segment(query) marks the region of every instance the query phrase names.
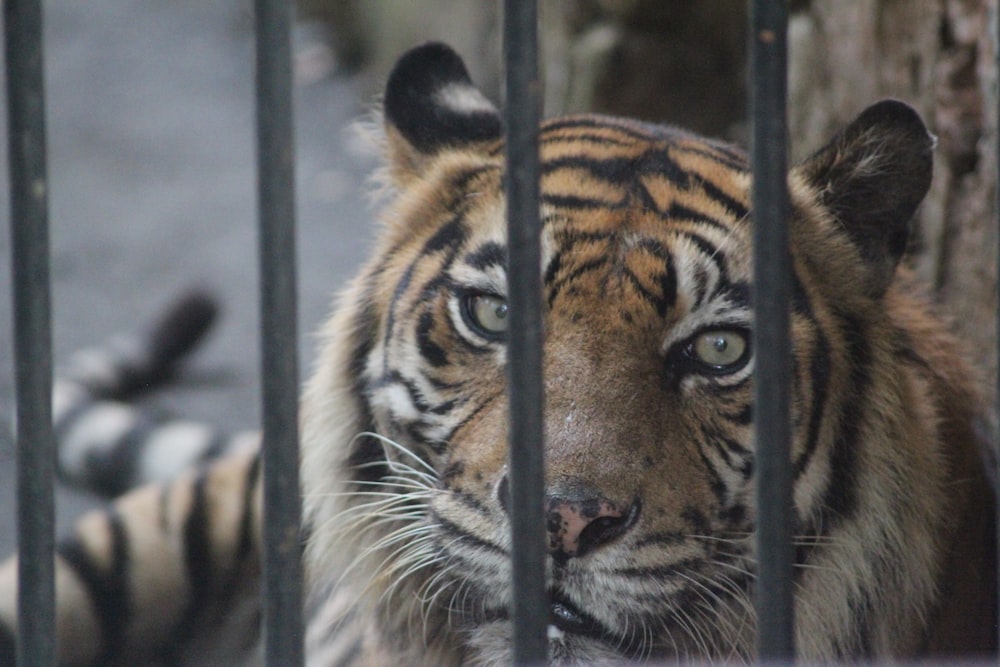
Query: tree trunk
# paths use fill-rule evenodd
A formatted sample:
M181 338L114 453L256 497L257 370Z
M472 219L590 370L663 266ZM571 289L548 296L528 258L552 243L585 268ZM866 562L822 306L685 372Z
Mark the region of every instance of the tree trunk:
M796 146L813 149L869 102L885 97L896 97L915 105L938 138L933 188L918 214L913 260L915 268L936 289L946 313L954 318L957 332L967 343L989 398L993 397L997 367L996 323L997 312L996 117L998 100L995 33L996 3L990 0L811 0L790 20L790 130Z

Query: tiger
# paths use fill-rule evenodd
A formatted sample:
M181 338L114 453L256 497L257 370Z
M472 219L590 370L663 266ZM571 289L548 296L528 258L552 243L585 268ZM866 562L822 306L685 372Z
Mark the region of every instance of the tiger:
M756 501L751 170L740 148L674 127L612 116L582 114L549 118L539 126L544 421L547 630L549 664L748 663L755 659ZM376 123L383 160L377 179L381 200L376 244L370 258L339 295L319 338L319 355L300 400L306 662L310 665L501 665L513 662L507 379L508 298L503 119L498 108L473 83L460 56L443 43L427 43L402 54L388 77ZM793 506L794 644L807 664L996 654L995 499L983 429L984 400L962 344L905 261L916 211L931 184L934 139L915 109L898 100L882 100L865 109L822 147L788 169ZM169 376L212 319L203 299L188 298L157 329L145 363L125 367L106 354L103 373L76 373L76 399L57 404L57 427L73 455L60 457L67 477L104 481L118 496L106 510L84 517L56 550L59 664L257 664L260 660L261 495L259 445L156 424L73 434L93 410L129 410L125 389ZM16 632L14 560L0 570L0 658L12 661ZM109 483L101 460L118 464ZM60 427L60 415L71 415L78 427Z

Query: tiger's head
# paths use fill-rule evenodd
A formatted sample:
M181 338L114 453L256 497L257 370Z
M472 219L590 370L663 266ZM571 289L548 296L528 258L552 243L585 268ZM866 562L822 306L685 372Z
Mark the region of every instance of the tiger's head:
M750 172L743 152L670 127L592 115L548 119L540 128L543 273L546 506L550 556L545 574L552 608L551 657L556 664L592 664L659 657L748 658L754 639L754 463ZM407 664L510 664L510 548L506 382L507 251L501 118L493 104L472 84L458 55L441 44L428 44L403 55L388 80L383 115L388 197L374 255L344 294L323 335L324 351L304 396L303 485L311 536L307 555L312 579L355 592L358 613L370 615L381 647ZM957 378L938 378L925 367L948 355L951 343L901 284L896 268L907 244L910 218L930 185L933 141L917 114L902 102L885 101L866 110L826 146L789 172L792 265L793 443L798 648L815 658L912 650L936 596L951 460L940 445L946 407L960 423L975 401Z

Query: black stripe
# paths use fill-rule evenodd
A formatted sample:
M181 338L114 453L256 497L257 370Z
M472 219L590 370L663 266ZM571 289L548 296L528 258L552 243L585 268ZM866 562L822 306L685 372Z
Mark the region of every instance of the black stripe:
M474 494L456 489L451 489L450 492L451 497L457 500L464 506L478 514L485 517L489 517L490 511L488 507L477 498Z
M159 426L157 422L136 410L132 410L135 419L132 425L109 450L88 451L85 468L88 476L87 485L109 497L116 497L130 490L136 484L137 462L151 435Z
M671 158L666 150L650 149L637 156L605 158L598 158L587 155L579 155L567 156L547 161L542 166L542 174L546 175L558 170L583 170L597 178L619 187L630 186L634 189L642 187L641 177L653 175L663 177L676 187L687 190L691 187L691 174L683 169Z
M738 392L749 389L748 385L751 381L751 376L748 376L732 384L723 384L716 382L706 384L705 389L713 395L719 397L726 396Z
M666 211L656 208L652 208L663 218L672 222L688 222L709 227L724 232L728 233L732 231L731 226L705 213L696 210L677 202L672 202Z
M693 557L665 565L638 567L614 568L613 573L619 576L633 578L663 580L673 579L681 575L686 582L692 572L702 571L705 561L703 557ZM661 598L655 593L651 599Z
M261 481L260 473L261 463L261 456L259 451L254 457L247 469L244 481L244 489L242 501L243 512L240 525L240 535L236 557L241 561L255 555L257 546L253 536L257 529L254 499L255 492Z
M454 399L449 399L430 407L429 412L433 414L440 415L446 414L454 410L457 405L464 405L467 401L467 399L453 398Z
M431 336L435 323L434 313L430 311L425 311L418 318L416 329L416 338L419 350L424 359L433 366L439 368L448 364L448 356L446 350L432 340Z
M847 402L842 406L837 420L831 456L831 477L824 498L824 507L833 513L832 522L826 522L822 528L829 532L830 524L849 519L857 509L856 469L857 465L856 454L861 439L863 415L869 408L868 394L870 383L871 350L866 339L867 332L860 320L848 316L844 318L843 330L849 358L850 372L850 383L846 391Z
M648 150L637 160L633 164L633 172L631 180L635 180L640 176L654 175L663 177L680 189L690 189L692 185L692 173L679 165L666 149Z
M542 126L543 133L557 132L562 130L582 128L595 129L593 128L615 131L632 138L647 141L654 140L654 136L644 131L631 122L627 124L621 119L594 115L589 116L574 116L559 118L547 122Z
M466 255L463 259L465 263L474 268L482 270L495 266L503 266L506 264L507 252L505 247L498 243L494 242L488 242L483 244L474 251Z
M752 458L753 451L746 447L741 443L731 438L719 435L720 442L731 452L738 457Z
M465 192L472 181L481 176L487 173L494 172L500 172L500 167L497 165L478 165L478 166L467 169L456 174L451 178L440 189L441 192L452 194L452 201L444 208L451 210L458 208L461 203L465 201Z
M705 267L699 265L695 268L693 277L694 285L694 303L692 309L695 310L701 307L704 303L705 299L708 295L709 279L709 275Z
M806 444L804 451L794 463L794 472L796 479L803 473L811 461L819 445L820 429L822 425L828 397L828 386L830 371L830 352L829 345L825 336L813 321L817 338L809 369L810 378L812 389Z
M16 639L11 628L9 628L5 625L0 625L0 665L4 665L13 667L16 663Z
M466 231L463 221L463 215L456 215L438 230L425 243L417 259L419 261L426 256L445 249L451 249L462 243L466 238Z
M720 252L719 248L706 238L694 232L686 230L675 230L674 233L687 239L701 252L709 259L717 265L720 275L720 282L728 284L732 284L729 279L726 261L723 253Z
M540 139L540 145L546 146L564 143L573 144L571 143L589 144L601 146L631 147L635 145L634 141L623 140L615 137L593 133L578 133L566 135L544 136Z
M187 641L191 639L201 627L201 619L198 614L213 598L216 587L213 583L215 579L212 560L209 518L205 488L208 472L202 471L191 484L192 502L183 528L184 554L184 564L190 593L188 602L178 621L170 633L167 663L176 661L175 651L181 649Z
M753 413L752 404L748 403L742 407L738 413L724 413L723 416L735 424L742 426L747 426L751 424L753 420Z
M390 346L389 344L395 334L395 321L396 307L409 287L418 264L422 262L426 256L443 249L454 249L465 239L466 231L460 215L456 215L436 232L431 238L426 241L420 253L408 266L394 289L392 300L392 307L388 309L385 332L383 340L387 350Z
M541 202L546 205L561 208L580 210L602 210L606 209L611 210L621 209L628 206L628 202L627 198L617 201L611 201L574 195L556 194L542 192L541 197Z
M658 313L662 316L676 305L677 287L676 272L671 254L662 244L652 239L647 238L640 242L639 247L664 261L665 271L659 275L659 285L662 295L662 311Z
M390 385L400 386L404 388L414 406L420 413L432 413L437 409L448 409L447 402L436 405L429 404L414 383L403 376L397 371L393 370L369 386L368 391L373 392ZM430 447L434 453L441 454L447 446L447 439L430 439L421 429L429 427L436 427L437 424L427 422L426 418L417 418L419 419L402 421L394 420L393 426L407 434L412 441Z
M558 142L572 142L578 138L582 141L598 143L613 143L624 146L634 145L636 140L647 142L668 142L670 150L705 158L735 171L744 172L748 171L748 161L746 155L736 148L730 145L677 130L668 126L634 122L616 118L593 115L554 119L545 123L540 141L542 145ZM617 140L594 133L571 135L566 137L558 136L559 130L594 129L620 133L634 141Z
M228 571L227 581L222 583L212 561L213 527L208 509L206 486L212 480L209 476L211 469L204 470L192 484L192 503L184 528L185 567L191 592L188 604L170 634L171 638L163 657L165 664L179 663L179 652L190 639L205 631L205 622L216 623L211 619L206 619L203 611L210 606L228 609L232 600L246 591L247 583L240 578L253 577L254 572L246 572L240 567L250 556L256 556L256 544L253 538L255 523L253 495L259 480L260 455L258 453L248 465L244 478L239 536L235 552L223 568Z
M638 276L630 268L625 268L622 273L626 279L632 286L636 293L645 301L656 309L658 315L661 317L665 315L669 307L674 302L673 293L659 295L655 294L644 286ZM669 284L668 274L665 272L657 276L656 282L660 285Z
M709 477L709 486L719 505L722 506L726 504L727 498L727 489L718 471L712 463L701 446L696 447L699 457ZM698 534L708 534L710 528L706 520L703 530L694 530Z
M351 334L350 345L352 349L348 367L352 390L349 395L359 416L359 422L356 427L357 433L375 431L374 421L369 403L364 398L366 389L365 368L374 343L379 321L378 314L372 301L373 283L379 278L376 274L370 276L360 299L361 307L353 318L349 330ZM381 445L374 437L358 437L353 440L353 444L347 460L352 475L359 481L376 481L386 473L384 467L369 464L386 459Z
M753 452L737 441L725 435L720 431L703 429L702 436L718 453L728 467L739 474L745 481L749 481L753 472L754 464Z
M405 388L411 400L416 408L422 412L426 412L430 410L432 406L424 399L419 390L413 381L405 377L398 370L391 370L376 381L367 386L370 393L392 385L399 385Z
M442 391L463 391L468 382L464 381L454 382L447 381L428 372L423 377L428 381L435 390ZM454 329L449 323L449 331Z
M187 517L184 523L184 565L191 588L191 606L195 609L200 609L203 602L211 596L215 575L212 559L212 528L208 508L208 499L205 492L205 485L208 480L208 474L206 470L197 476L191 484L191 506L188 510Z
M746 155L732 146L716 141L698 137L700 147L689 143L683 145L679 144L672 146L672 150L681 153L691 154L708 159L732 170L746 173L749 169L749 163Z
M676 531L669 532L661 532L649 534L638 540L634 544L634 548L637 549L648 546L674 546L685 543L688 540L686 532Z
M555 281L549 286L548 301L550 307L566 285L585 274L596 270L609 264L611 260L606 256L600 256L582 263L577 266L568 274Z
M751 297L751 289L750 284L744 281L740 281L733 283L719 281L711 298L725 298L733 308L750 308L752 304Z
M589 231L569 229L564 229L559 232L558 239L564 250L574 245L584 243L593 243L618 240L621 236L615 232L597 231Z
M198 457L197 461L202 463L212 461L223 456L230 445L230 437L220 432L213 432L208 445Z
M446 440L451 440L452 436L490 405L492 401L501 396L505 396L505 389L501 388L497 393L483 400L465 417L455 424L447 436Z
M448 538L445 543L460 543L466 546L491 552L493 554L506 556L507 552L492 543L470 534L456 524L443 518L431 509L430 518L435 527L439 530L442 536ZM458 554L454 554L449 548L449 552L453 557L465 558Z
M401 429L409 441L425 446L430 449L433 454L440 455L444 453L448 445L447 439L431 439L426 432L428 425L425 421L421 420L407 423L405 425L395 424L397 429L401 427Z
M83 544L76 535L61 541L57 547L57 553L75 573L87 591L92 603L101 634L103 650L96 664L112 664L125 646L126 633L133 611L128 576L131 565L127 532L121 517L113 506L107 509L104 514L110 534L110 566L106 569L92 557L88 547Z
M420 297L412 300L405 312L405 318L412 318L417 311L428 306L431 302L435 300L442 289L453 294L460 289L449 273L458 250L453 249L444 257L440 272L432 276L419 290Z
M738 220L745 218L750 213L746 206L721 190L720 188L709 181L703 179L700 183L705 195L719 203L732 213Z

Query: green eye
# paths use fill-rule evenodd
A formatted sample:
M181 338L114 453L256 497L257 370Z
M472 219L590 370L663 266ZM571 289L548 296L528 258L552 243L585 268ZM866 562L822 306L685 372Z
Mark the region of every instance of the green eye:
M502 338L506 333L508 326L508 305L505 299L492 295L476 293L465 296L463 310L467 322L474 331L484 337L494 339Z
M748 341L745 332L734 330L719 329L704 331L696 335L691 341L688 348L688 354L694 360L716 372L730 372L735 370L746 361L748 350Z

